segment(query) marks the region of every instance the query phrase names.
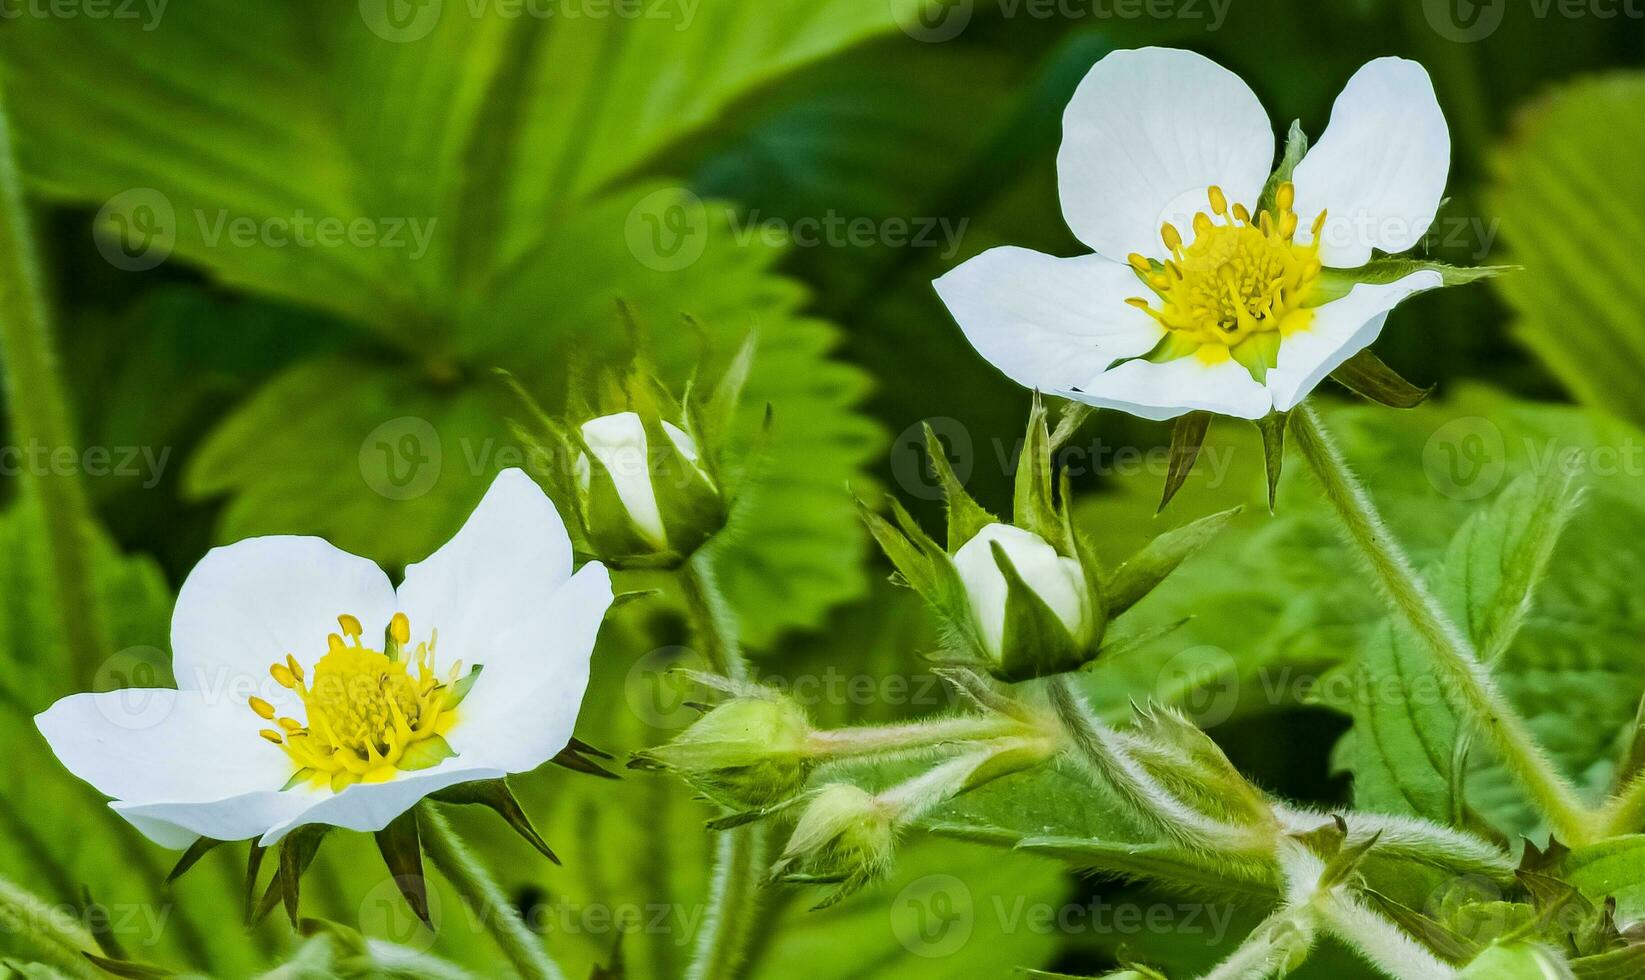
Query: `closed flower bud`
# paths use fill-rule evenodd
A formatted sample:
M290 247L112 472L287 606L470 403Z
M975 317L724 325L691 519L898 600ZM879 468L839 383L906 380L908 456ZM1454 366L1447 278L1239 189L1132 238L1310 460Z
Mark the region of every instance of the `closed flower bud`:
M594 418L580 426L581 441L588 451L576 460L576 475L584 500L589 533L601 554L617 559L646 551L687 556L723 524L724 513L717 485L699 461L699 448L688 433L667 420L657 420L655 430L666 435L668 445L652 446L643 417L631 411ZM589 455L598 463L599 479Z
M801 707L785 697L756 695L734 698L714 708L669 743L636 755L634 764L670 769L708 796L736 809L757 810L783 802L799 794L810 769L809 741L812 729Z
M996 547L1013 568L1018 578L1066 629L1074 649L1081 649L1091 642L1094 626L1090 596L1079 561L1059 554L1046 540L1027 530L998 522L983 527L953 555L953 561L970 603L972 615L985 650L997 663L1003 660L1011 589L996 553Z
M830 902L883 875L892 865L896 832L896 807L851 784L837 783L824 786L812 797L801 814L781 858L772 869L775 876L810 883L837 883L841 886Z

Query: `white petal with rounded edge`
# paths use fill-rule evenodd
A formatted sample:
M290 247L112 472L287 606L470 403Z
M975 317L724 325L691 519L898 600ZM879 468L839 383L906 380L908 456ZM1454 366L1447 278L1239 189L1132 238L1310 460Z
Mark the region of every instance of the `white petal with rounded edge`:
M589 678L590 660L600 626L613 598L609 572L599 563L588 563L540 607L535 616L496 638L498 644L511 652L487 665L458 711L459 722L447 736L460 761L516 773L536 769L564 748L571 736Z
M1233 359L1210 365L1194 354L1163 363L1134 360L1121 364L1084 385L1054 394L1091 405L1120 410L1147 420L1169 420L1196 410L1255 420L1264 417L1272 406L1267 390Z
M1293 173L1299 222L1298 242L1312 241L1311 226L1322 209L1328 212L1322 238L1321 259L1327 267L1352 268L1366 264L1375 248L1393 254L1404 252L1420 241L1432 223L1442 199L1450 167L1451 144L1448 128L1427 72L1418 62L1389 56L1368 62L1351 78L1336 101L1328 127Z
M326 651L326 636L339 631L338 616L344 612L360 618L369 636L385 628L394 610L394 592L388 577L375 563L340 550L317 537L272 536L249 539L211 550L189 574L180 591L172 619L173 668L179 689L204 691L225 702L258 694L284 711L295 697L272 682L268 668L290 653L309 665Z
M178 849L185 847L197 837L228 841L242 840L260 837L270 828L292 819L314 804L317 794L297 789L282 792L270 791L247 794L209 802L189 803L159 802L155 803L113 802L110 807L151 840L162 846Z
M535 624L557 589L572 575L572 546L559 514L543 491L520 469L509 469L499 473L474 511L456 535L427 559L408 567L397 597L398 608L409 616L414 647L437 629L437 668L442 672L459 659L469 665L484 664L487 670L505 670L507 658L530 654L519 645L499 642L529 624Z
M1441 287L1443 278L1436 272L1420 271L1388 284L1357 284L1344 297L1318 307L1308 328L1286 337L1280 347L1276 366L1267 373L1267 383L1276 410L1288 411L1296 406L1327 376L1348 359L1372 343L1379 334L1389 311L1409 296L1421 291Z
M505 774L499 770L464 765L457 759L450 759L440 765L425 771L400 774L388 782L353 784L339 793L310 796L308 807L288 819L271 827L258 842L263 846L271 846L299 827L310 824L325 824L361 832L374 832L382 829L425 797L448 787L472 781L502 778Z
M1057 162L1064 219L1077 237L1100 254L1122 262L1132 251L1157 259L1168 256L1160 237L1161 223L1170 218L1187 240L1193 233L1187 217L1207 208L1206 189L1219 185L1230 200L1253 208L1273 167L1275 142L1271 123L1257 98L1238 76L1201 55L1176 49L1146 48L1112 52L1096 64L1078 87L1064 114L1064 137Z
M107 796L127 802L206 802L263 790L278 790L293 773L286 753L258 736L258 730L268 725L244 704L218 700L214 694L166 689L133 689L115 692L78 694L61 699L34 721L63 766Z
M1118 359L1147 353L1158 343L1164 329L1146 313L1124 303L1130 297L1148 294L1131 267L1097 256L1059 258L1016 247L998 247L976 256L935 281L934 287L975 349L1008 377L1025 387L1047 390L1066 387L1096 375Z

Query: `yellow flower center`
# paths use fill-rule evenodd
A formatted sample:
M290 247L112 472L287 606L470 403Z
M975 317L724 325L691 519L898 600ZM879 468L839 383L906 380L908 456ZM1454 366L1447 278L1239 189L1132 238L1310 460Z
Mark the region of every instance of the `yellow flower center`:
M463 677L461 661L453 665L444 683L436 678L433 665L436 635L416 647L414 663L404 658L410 641L410 624L405 614L396 614L386 632L382 651L364 646L360 621L347 613L338 618L343 633L328 636L328 651L314 664L312 682L294 655L269 669L276 682L296 693L302 699L307 719L277 718L278 728L262 729L261 736L286 750L297 770L287 788L306 782L339 791L354 783L386 781L402 770L427 768L454 754L442 738L455 721L455 709L478 674L478 667ZM265 720L276 721L276 710L266 700L251 697L250 708Z
M1298 245L1294 241L1299 219L1293 210L1295 190L1288 181L1278 188L1273 211L1262 211L1255 222L1243 204L1230 207L1220 187L1209 188L1210 213L1200 212L1193 217L1194 242L1185 245L1179 230L1167 222L1160 233L1173 258L1157 264L1136 253L1129 262L1160 302L1157 308L1145 298L1132 298L1127 302L1149 313L1169 332L1158 355L1168 359L1194 353L1211 363L1234 357L1255 371L1258 363L1271 367L1281 339L1308 326L1313 315L1307 304L1321 273L1318 240L1326 216L1322 213L1313 225L1313 245Z

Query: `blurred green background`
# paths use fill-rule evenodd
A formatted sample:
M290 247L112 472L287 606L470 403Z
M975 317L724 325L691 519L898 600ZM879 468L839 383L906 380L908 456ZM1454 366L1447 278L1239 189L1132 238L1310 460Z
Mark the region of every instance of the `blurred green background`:
M938 507L916 443L921 420L935 420L979 500L1003 507L1028 398L973 354L928 283L975 252L1010 242L1065 256L1083 252L1061 220L1054 169L1061 108L1088 67L1110 49L1156 43L1200 50L1249 80L1280 132L1294 118L1316 137L1342 84L1367 59L1397 53L1428 66L1455 139L1450 197L1421 253L1462 265L1511 261L1524 270L1498 283L1421 296L1395 314L1377 350L1439 401L1414 415L1338 414L1419 553L1434 554L1475 501L1424 478L1424 451L1454 418L1493 419L1509 468L1530 467L1519 433L1552 443L1630 445L1645 414L1645 75L1645 6L1635 1L1309 0L960 0L923 9L913 0L399 0L126 2L0 0L0 76L29 191L77 446L61 465L8 421L0 579L0 871L56 903L92 897L129 918L118 935L137 959L238 977L271 965L296 944L282 922L245 935L234 922L242 866L224 847L172 891L159 887L172 857L137 839L52 760L28 720L60 694L166 680L166 627L173 590L209 545L259 533L315 533L394 568L426 554L453 532L496 470L519 461L505 419L518 410L489 372L505 366L550 405L563 398L568 366L620 354L619 298L647 324L677 381L703 351L714 365L753 327L762 343L747 402L774 410L770 469L721 551L722 578L762 671L775 678L876 678L866 696L821 693L808 706L824 722L864 721L948 707L942 695L887 694L888 675L924 688L917 654L933 644L916 602L887 585L846 490L896 492L925 519ZM1204 960L1217 944L1184 928L1148 936L1107 928L1033 929L1008 913L1020 903L1171 902L980 846L923 837L909 843L893 882L820 914L789 892L770 901L751 975L984 977L1022 966L1097 972L1125 945L1159 962ZM522 779L522 797L568 866L549 868L482 818L462 821L575 976L610 958L631 912L623 950L632 976L680 975L704 889L707 809L673 781L633 776L613 785L554 770ZM1093 680L1098 697L1182 696L1278 662L1314 676L1345 661L1355 620L1377 618L1340 555L1307 572L1275 556L1331 551L1308 512L1306 483L1287 483L1278 520L1253 507L1240 530L1152 613L1198 615L1192 627ZM1248 428L1214 427L1230 467L1206 472L1157 520L1160 469L1119 465L1118 447L1159 447L1167 429L1104 413L1075 442L1087 526L1112 561L1155 532L1255 495L1261 462ZM684 626L666 598L626 608L605 632L579 735L619 754L664 739L684 722L660 672L683 656ZM1346 801L1350 705L1302 703L1284 683L1221 714L1211 731L1264 785L1304 800ZM77 479L92 501L109 658L75 665L50 609L35 486ZM433 938L395 909L369 841L333 834L314 870L310 911L492 974L486 938L456 911ZM1581 651L1591 721L1629 714L1641 684L1628 633L1641 613L1620 586L1634 569L1587 556L1619 590L1600 600L1607 628ZM975 932L959 952L916 948L898 924L901 889L934 872L962 878L975 902ZM1640 526L1638 472L1625 472L1591 541ZM1609 745L1600 733L1555 751L1579 771Z

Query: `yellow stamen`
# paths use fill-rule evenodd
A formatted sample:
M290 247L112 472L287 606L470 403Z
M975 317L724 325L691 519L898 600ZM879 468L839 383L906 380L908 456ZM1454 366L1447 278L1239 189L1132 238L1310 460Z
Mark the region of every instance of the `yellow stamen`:
M1300 220L1294 210L1295 188L1286 182L1277 189L1274 209L1260 212L1254 225L1251 212L1241 203L1231 204L1219 187L1207 190L1210 213L1198 212L1191 221L1195 240L1186 246L1174 224L1163 224L1160 237L1173 257L1164 263L1164 274L1154 274L1151 264L1143 279L1158 295L1158 307L1136 297L1125 302L1143 310L1182 340L1188 340L1207 364L1227 360L1231 351L1258 334L1279 333L1282 337L1306 327L1313 316L1309 303L1322 269L1317 253L1324 215L1314 222L1313 243L1300 246L1294 241ZM1211 214L1233 218L1225 224L1212 220ZM1131 265L1140 272L1139 256L1132 256Z
M303 703L307 721L284 717L277 719L281 730L261 729L260 736L283 747L294 767L312 785L340 790L359 782L378 782L394 778L408 748L448 732L455 720L445 689L435 680L433 642L418 645L415 668L401 658L364 646L361 620L346 613L337 618L344 635L328 634L326 652L313 665L312 684L306 686L303 668L292 655L270 667L270 674L281 686L295 691ZM398 652L410 643L410 621L403 613L394 615L385 634L386 645ZM268 701L254 697L248 700L253 711L262 719L274 720L276 710ZM453 684L463 675L460 660L449 672Z

